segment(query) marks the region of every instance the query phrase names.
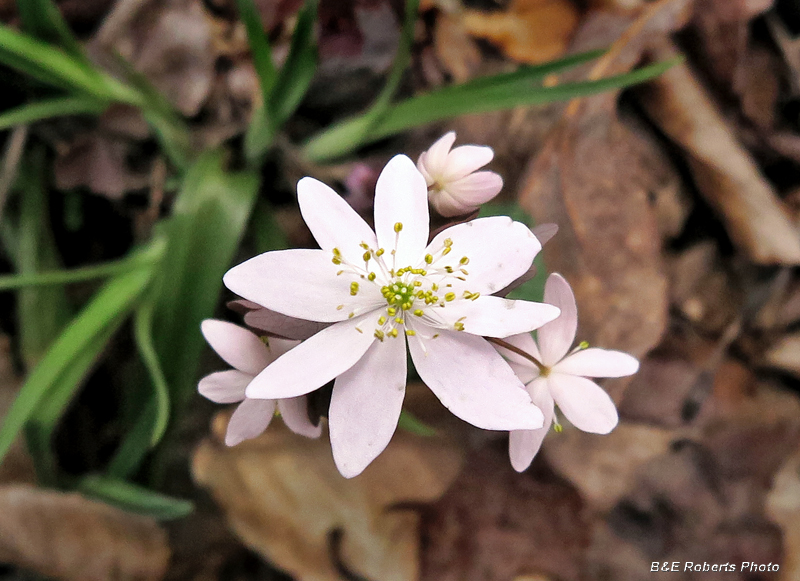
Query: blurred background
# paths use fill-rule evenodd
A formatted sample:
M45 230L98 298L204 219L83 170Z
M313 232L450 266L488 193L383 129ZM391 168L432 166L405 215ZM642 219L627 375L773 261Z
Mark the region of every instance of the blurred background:
M669 579L800 580L800 114L800 2L791 0L166 0L0 0L0 417L0 579L256 581L549 581ZM621 422L611 434L551 433L529 470L519 475L509 466L506 434L478 430L451 416L418 380L410 379L406 408L415 418L362 475L347 481L336 472L326 438L306 440L274 422L263 436L228 449L223 442L229 412L196 395L197 379L225 366L201 339L198 322L211 316L242 323L220 278L230 266L265 250L315 246L296 205L293 185L306 174L326 182L369 219L376 176L390 156L404 152L413 159L450 129L464 142L491 146L506 186L482 214L508 214L529 224L556 223L560 229L538 260L539 275L514 295L538 301L547 271L563 273L578 297L580 342L633 353L643 363L637 376L602 383L618 406ZM734 572L685 571L685 563L736 564ZM653 563L679 563L679 572L652 572ZM327 410L324 388L315 407L318 417Z

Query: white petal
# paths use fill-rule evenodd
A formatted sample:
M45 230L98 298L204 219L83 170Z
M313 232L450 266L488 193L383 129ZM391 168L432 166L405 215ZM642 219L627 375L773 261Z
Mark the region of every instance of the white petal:
M318 438L321 434L321 425L314 425L308 417L308 405L306 395L294 398L290 398L278 400L277 405L280 413L286 426L295 433L311 438Z
M348 273L336 274L341 267L332 263L332 254L322 250L292 249L261 254L229 270L223 278L225 285L236 294L265 306L270 309L292 317L322 322L333 322L345 320L354 311L356 315L386 303L377 286ZM351 282L359 283L358 295L351 295Z
M477 207L487 202L495 197L501 190L503 186L503 179L497 174L490 171L480 171L468 175L460 179L447 183L446 188L451 195L462 203L472 207Z
M355 364L363 355L374 341L374 322L367 319L373 315L364 315L354 319L331 325L278 358L253 380L247 390L247 398L274 399L281 399L301 396L317 389L344 372Z
M534 379L539 376L539 370L533 362L526 358L512 351L494 344L493 345L498 351L508 362L512 369L520 380L526 385ZM529 354L541 362L541 356L534 340L530 333L524 333L515 335L502 339L506 342Z
M394 263L395 267L416 266L423 256L429 233L429 213L427 197L427 186L424 178L409 158L403 155L398 155L391 159L381 173L377 181L374 206L376 231L378 243L386 252L384 259L392 269L393 261L390 252L395 250ZM402 231L397 233L394 226L398 223L402 224Z
M260 308L249 312L244 315L244 322L251 327L290 339L304 340L315 334L327 326L327 324L290 317L277 312L264 308Z
M458 180L479 169L491 161L494 155L492 149L486 146L464 145L455 148L451 150L447 157L443 175L443 179L447 182Z
M198 390L201 395L214 402L224 404L238 402L245 399L245 392L247 385L252 381L253 376L237 370L228 370L210 374L201 379L198 385Z
M637 359L623 352L596 348L592 348L580 351L568 356L556 365L553 370L562 373L587 377L622 377L631 375L637 372L639 368L639 363Z
M248 330L235 324L219 320L208 319L201 322L201 330L207 341L214 350L226 363L239 370L252 376L257 375L272 360L266 347L256 335Z
M357 364L337 378L333 391L329 411L329 431L334 460L341 474L348 479L360 474L386 447L396 429L405 393L406 379L406 355L405 336L394 338L387 337L383 342L375 342Z
M561 309L561 315L555 320L539 329L537 333L538 344L543 358L542 362L548 366L552 366L559 362L568 352L575 338L577 327L577 308L574 296L569 285L561 275L554 273L548 277L545 286L544 301Z
M245 399L237 408L231 417L227 429L225 440L226 445L233 446L245 440L254 438L262 434L272 420L277 402L270 400L261 400Z
M453 285L453 289L459 294L464 290L486 294L492 294L502 289L530 269L534 256L542 249L540 243L525 225L504 216L477 219L445 229L433 239L426 252L434 255L443 249L445 239L451 239L453 243L451 253L434 261L432 266L439 268L450 266L457 271L462 267L459 262L464 255L470 260L464 268L469 272L464 283L451 276L442 281Z
M432 145L425 153L424 163L428 172L435 180L440 179L444 172L450 150L456 138L456 133L452 131L445 134Z
M539 378L527 387L534 403L542 410L544 417L544 426L536 430L516 430L511 432L509 438L509 453L512 466L516 471L521 472L527 469L538 452L545 437L549 431L553 421L554 402L549 393L545 378Z
M409 339L409 349L416 369L422 379L449 410L463 420L483 429L496 430L535 429L543 426L542 412L532 404L523 385L500 355L484 339L466 333L441 330L437 338L423 339L419 330L416 337ZM426 335L431 329L425 329Z
M464 332L476 335L500 338L531 331L558 317L560 311L551 305L521 300L512 300L491 296L481 296L474 300L460 299L449 303L445 303L446 307L434 309L436 316L442 319L451 331L457 320L464 324Z
M618 423L618 414L613 402L606 392L595 383L586 378L554 372L548 376L548 383L553 398L567 419L576 427L582 431L601 434L609 433Z
M330 252L337 247L347 260L355 264L360 264L363 251L358 245L363 242L374 248L377 244L375 233L350 205L332 189L325 184L309 177L300 180L297 185L298 201L303 218L322 250Z
M427 152L422 152L419 157L416 166L425 179L428 186L431 186L435 181L429 172L426 166L426 156Z
M268 343L267 347L273 360L287 352L298 345L302 342L298 340L293 340L271 337L267 338Z

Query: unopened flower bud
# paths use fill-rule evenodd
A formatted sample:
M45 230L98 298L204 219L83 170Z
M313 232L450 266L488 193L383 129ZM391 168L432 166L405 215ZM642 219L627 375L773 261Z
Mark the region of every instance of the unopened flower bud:
M430 204L441 216L448 217L464 215L473 212L482 204L487 202L496 196L502 188L503 182L499 175L490 171L477 171L493 159L494 154L491 148L485 146L467 145L451 148L457 136L454 132L449 132L439 139L426 151L421 154L417 163L418 168L425 178L428 188L428 196Z

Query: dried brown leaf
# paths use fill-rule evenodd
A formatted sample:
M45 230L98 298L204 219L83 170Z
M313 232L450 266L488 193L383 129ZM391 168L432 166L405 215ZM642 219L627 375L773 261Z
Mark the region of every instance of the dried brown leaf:
M434 45L436 54L441 64L452 76L454 81L461 83L466 81L473 77L481 62L481 54L475 42L467 33L461 22L453 16L443 13L437 17L434 35Z
M784 561L780 570L779 581L793 581L800 578L800 450L788 458L774 478L772 487L766 499L766 514L781 527L783 534Z
M800 234L795 224L790 221L788 211L745 148L738 142L734 133L723 118L709 95L688 65L680 63L638 91L645 109L659 127L686 152L687 159L699 190L724 219L729 234L734 242L752 261L769 264L800 264ZM660 48L654 54L661 60L675 55L671 48Z
M36 478L32 459L27 452L21 438L17 438L12 445L0 464L0 483L34 483ZM17 396L22 382L20 377L16 373L12 359L11 343L8 337L0 334L0 417L4 418Z
M170 554L165 531L152 519L124 512L105 504L87 499L79 495L39 489L22 485L0 486L0 561L13 564L59 580L68 581L156 581L162 578L166 570Z
M339 581L343 568L368 579L392 581L412 581L418 578L419 515L407 506L434 501L444 492L459 470L462 453L459 446L440 438L423 438L398 430L387 449L359 476L347 481L338 472L333 462L327 437L313 441L291 433L281 425L273 425L259 438L228 449L222 442L227 417L219 416L214 423L215 438L205 440L194 455L193 472L198 483L209 488L226 513L231 526L245 543L302 581ZM340 546L335 543L333 556L331 540L339 538Z

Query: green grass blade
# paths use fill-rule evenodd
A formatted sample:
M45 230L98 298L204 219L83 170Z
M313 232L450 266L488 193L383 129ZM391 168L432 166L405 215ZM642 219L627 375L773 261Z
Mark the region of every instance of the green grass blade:
M273 62L270 44L262 24L260 15L252 0L237 0L238 11L241 19L245 26L254 66L258 75L262 96L262 102L268 103L276 80L276 70Z
M165 433L168 424L170 411L170 401L169 388L156 352L153 341L153 321L155 306L154 301L147 301L136 310L134 321L134 335L138 350L153 383L156 407L149 444L153 446L159 442Z
M29 421L52 422L55 415L52 410L65 405L77 388L77 384L60 383L60 380L77 358L82 356L109 327L116 324L132 310L136 302L151 282L155 267L144 268L120 275L105 284L57 338L39 363L29 375L7 415L0 431L0 461L24 424ZM151 247L149 251L163 251L163 248ZM59 405L48 403L52 400Z
M0 113L0 131L7 129L14 126L32 123L45 119L56 117L81 114L94 114L98 115L105 110L106 104L91 98L81 97L62 97L23 105Z
M471 89L463 87L457 90L448 88L405 100L392 107L380 121L371 128L364 138L354 143L353 137L363 130L363 118L355 118L335 126L319 135L305 146L305 155L317 162L327 161L351 152L355 146L367 144L413 127L462 115L500 110L521 106L527 106L571 99L627 87L652 79L677 63L679 58L644 67L632 72L602 79L545 87L538 85L539 77L529 79L516 74L508 80L504 80L504 75L499 76L496 86L486 81Z
M195 390L196 372L204 341L198 329L202 320L213 315L222 285L222 276L230 266L255 202L259 181L256 172L231 173L224 169L224 154L220 151L211 151L203 154L187 172L167 227L169 241L162 272L162 285L155 318L156 326L154 335L156 346L166 379L173 393L173 404L178 408Z
M159 520L171 520L185 517L193 511L194 507L191 501L171 497L120 479L97 475L89 475L80 480L77 487L82 494L92 498L98 499L127 511L150 516Z
M77 39L70 29L57 6L50 0L22 0L17 2L22 27L24 31L44 41L60 47L66 52L75 58L82 61L89 65L90 63Z
M435 429L424 423L415 416L405 410L402 410L398 422L398 428L409 432L413 434L428 437L435 436L437 433Z
M59 268L60 260L51 229L45 180L47 175L46 166L46 154L43 147L36 147L25 157L19 178L19 215L16 244L16 264L19 275L23 278L36 275L43 270ZM63 289L54 287L50 288L26 288L18 294L16 307L19 332L20 352L28 370L37 364L68 320L70 313L69 304Z

